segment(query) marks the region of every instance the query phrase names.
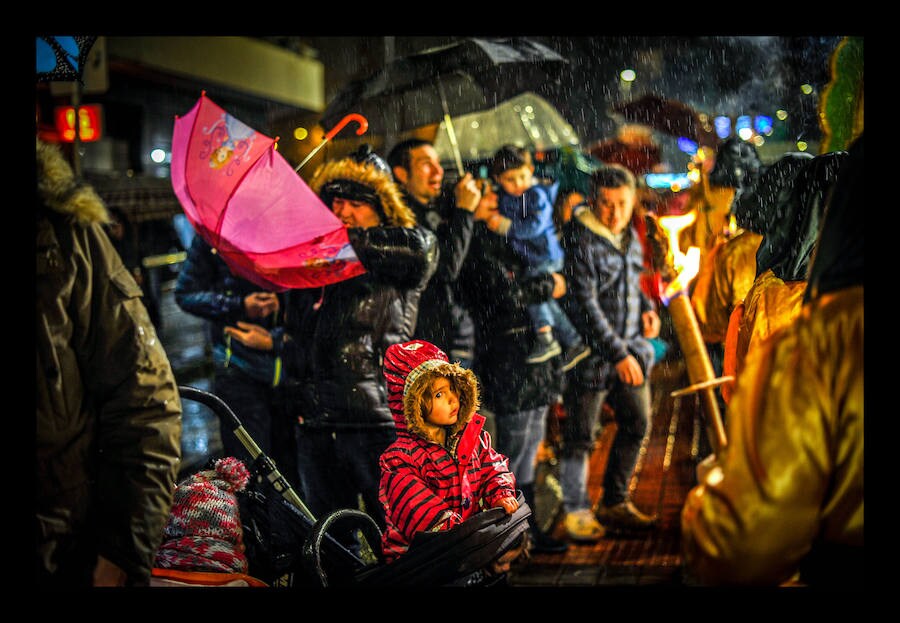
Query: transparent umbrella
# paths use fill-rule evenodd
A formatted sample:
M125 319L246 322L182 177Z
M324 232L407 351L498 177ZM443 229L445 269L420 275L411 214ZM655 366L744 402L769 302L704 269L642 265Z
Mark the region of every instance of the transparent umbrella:
M458 116L453 121L459 152L464 160L476 160L489 158L503 145L510 144L536 151L543 151L555 148L580 146L580 139L570 124L555 107L546 100L532 92L525 92L488 109ZM452 144L443 122L434 143L435 148L442 160L450 161L454 156Z

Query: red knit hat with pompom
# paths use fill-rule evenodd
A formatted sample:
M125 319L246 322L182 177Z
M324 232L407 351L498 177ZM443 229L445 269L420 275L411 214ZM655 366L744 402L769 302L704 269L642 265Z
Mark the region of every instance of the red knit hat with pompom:
M198 472L176 487L168 523L165 529L165 539L157 552L155 567L186 571L204 571L234 573L246 573L248 565L244 552L243 535L236 492L244 489L250 477L250 473L241 461L233 457L226 457L216 461L213 469Z

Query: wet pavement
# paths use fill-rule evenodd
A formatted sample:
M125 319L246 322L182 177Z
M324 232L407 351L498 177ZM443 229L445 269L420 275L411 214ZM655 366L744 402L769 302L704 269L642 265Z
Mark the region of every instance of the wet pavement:
M187 385L206 391L212 391L212 359L205 335L204 321L181 310L175 302L173 293L174 281L163 283L160 310L162 326L158 333L174 371L179 386ZM221 456L222 445L217 416L206 406L191 400L183 400L182 433L182 465L179 475L179 479L198 471L211 457Z
M680 511L686 495L694 483L699 438L703 431L698 400L691 396L671 398L671 391L688 385L686 372L677 352L671 354L656 367L652 378L653 423L644 444L631 486L633 501L645 512L657 514L661 522L656 530L638 537L609 535L592 544L573 544L564 554L534 554L528 560L516 562L508 577L509 585L524 587L585 587L608 586L684 585L682 557L680 551ZM174 281L164 284L161 308L163 326L159 334L173 366L178 383L211 392L212 363L204 332L203 321L180 310L173 301ZM221 441L217 417L205 406L191 400L183 400L183 461L180 478L194 473L210 459L221 455ZM536 517L559 538L566 538L560 509L560 494L554 457L554 426L551 421L540 458ZM591 500L598 500L601 494L602 476L616 424L607 415L596 439L590 463L589 489Z

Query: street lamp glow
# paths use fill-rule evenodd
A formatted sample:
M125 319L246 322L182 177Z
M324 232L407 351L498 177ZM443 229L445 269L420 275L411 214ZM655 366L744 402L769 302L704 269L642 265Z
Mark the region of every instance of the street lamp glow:
M779 120L783 121L787 119L788 115L787 111L783 109L778 109L780 110L776 111L776 116Z
M802 152L807 150L808 146L807 142L800 140L802 141L797 141L796 146L797 144L797 149Z
M152 161L158 164L164 163L166 159L166 151L160 148L156 148L150 152L150 157Z
M308 135L308 130L303 127L297 127L293 132L294 138L299 141L304 140Z
M803 93L807 95L811 94L813 92L813 88L810 84L806 83L804 83L800 88Z
M620 78L625 82L631 82L635 80L636 76L636 72L631 69L626 69L620 72Z

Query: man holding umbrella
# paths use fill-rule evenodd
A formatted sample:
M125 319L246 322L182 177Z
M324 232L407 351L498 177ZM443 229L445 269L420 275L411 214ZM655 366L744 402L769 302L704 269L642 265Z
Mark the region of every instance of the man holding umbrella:
M474 347L474 331L468 312L456 301L455 286L461 266L469 251L475 215L482 193L471 173L466 173L454 187L452 196L442 192L444 170L432 142L412 137L399 143L388 154L388 163L402 191L405 201L415 214L417 222L437 235L440 253L437 271L422 294L415 336L436 345L467 367L471 364Z

